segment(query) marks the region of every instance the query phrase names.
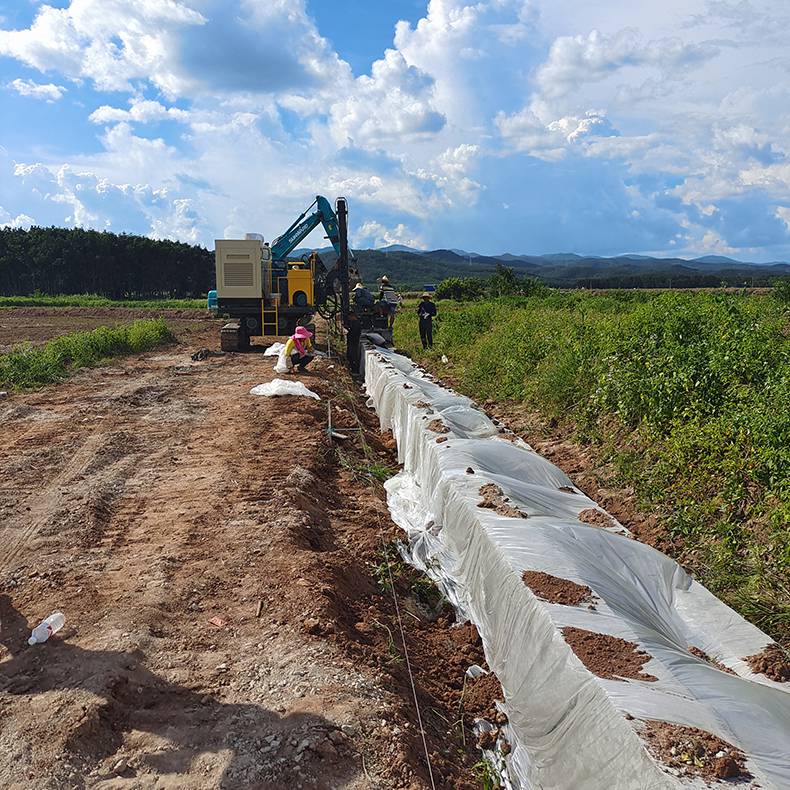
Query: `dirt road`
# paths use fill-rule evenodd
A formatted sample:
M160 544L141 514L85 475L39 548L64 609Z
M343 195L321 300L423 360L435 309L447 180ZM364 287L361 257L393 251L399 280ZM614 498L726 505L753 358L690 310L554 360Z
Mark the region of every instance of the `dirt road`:
M303 381L324 399L252 397L249 388L274 377L269 357L230 354L192 363L188 352L216 343L214 327L206 323L183 345L79 373L63 385L0 400L3 448L0 464L0 787L9 788L430 787L430 781L392 599L382 581L386 541L395 537L380 487L365 470L395 465L392 451L343 372L325 359ZM484 659L473 627L453 627L452 615L409 570L395 562L393 567L436 787L473 787L471 766L477 758L468 726L476 714L491 709L492 692L462 695L464 669ZM338 456L324 437L327 398L336 403L336 425L364 425ZM57 608L66 614L66 628L44 645L26 646L30 627Z

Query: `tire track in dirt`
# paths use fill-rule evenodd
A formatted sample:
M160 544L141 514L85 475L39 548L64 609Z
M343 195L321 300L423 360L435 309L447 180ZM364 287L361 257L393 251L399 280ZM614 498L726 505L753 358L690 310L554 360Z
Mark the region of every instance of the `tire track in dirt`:
M7 571L25 548L49 519L61 503L63 495L69 483L88 468L92 464L95 454L101 446L104 438L102 434L94 434L88 436L76 453L57 476L46 487L27 498L22 504L25 512L7 522L0 536L0 573Z

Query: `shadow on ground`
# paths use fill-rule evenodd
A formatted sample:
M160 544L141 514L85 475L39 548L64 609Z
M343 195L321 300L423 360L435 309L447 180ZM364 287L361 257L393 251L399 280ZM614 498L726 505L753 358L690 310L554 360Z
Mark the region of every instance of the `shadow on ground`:
M266 737L273 735L285 744L295 731L307 729L326 734L337 726L321 716L297 713L283 716L254 704L225 704L206 694L170 682L145 668L141 652L83 650L56 636L43 646L27 646L31 626L6 595L0 595L0 643L11 656L0 662L0 694L31 696L54 690L82 689L104 700L99 705L91 706L61 739L64 753L76 756L88 772L119 751L127 733L154 735L151 748L122 773L131 777L135 771L182 775L188 773L199 755L224 753L227 764L218 785L223 788L249 787L288 788L296 786L298 765L307 776L321 771L321 786L343 787L346 783L333 765L334 780L326 775L326 768L316 760L311 769L309 754L299 763L293 760L293 750L286 749L290 756L277 758L273 750L265 755ZM21 764L16 781L23 781L32 767ZM84 775L75 786L84 787L90 783ZM53 731L52 738L57 741L59 734Z

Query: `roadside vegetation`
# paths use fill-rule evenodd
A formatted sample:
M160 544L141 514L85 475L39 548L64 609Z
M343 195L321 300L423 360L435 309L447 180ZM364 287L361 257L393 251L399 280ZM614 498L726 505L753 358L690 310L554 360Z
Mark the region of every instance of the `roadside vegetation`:
M40 346L21 346L0 357L0 389L31 389L59 381L69 373L77 369L96 365L110 357L147 351L175 340L163 319L150 319L116 327L103 327L92 331L78 332L58 337Z
M642 507L658 512L666 535L662 545L717 595L784 644L790 644L790 302L786 287L779 287L772 298L722 293L648 293L614 292L606 296L540 291L534 296L516 296L457 303L441 301L434 350L425 353L420 346L415 309L405 310L397 325L398 345L475 399L522 403L548 423L572 431L579 442L596 445L604 461L613 465L618 483L635 488ZM451 366L441 363L445 354Z
M77 294L55 295L34 294L30 296L0 296L0 307L89 307L93 308L116 307L147 309L206 309L206 299L147 299L143 300L129 299L116 300L94 294Z

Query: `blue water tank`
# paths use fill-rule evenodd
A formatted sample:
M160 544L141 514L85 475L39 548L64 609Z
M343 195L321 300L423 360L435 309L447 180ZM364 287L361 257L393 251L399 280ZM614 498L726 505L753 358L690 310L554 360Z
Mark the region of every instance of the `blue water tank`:
M218 295L216 290L211 290L208 292L207 303L208 310L216 311L218 308Z

